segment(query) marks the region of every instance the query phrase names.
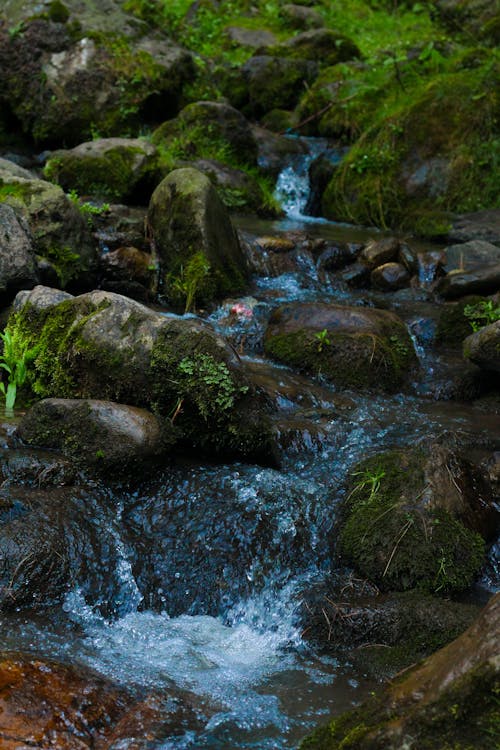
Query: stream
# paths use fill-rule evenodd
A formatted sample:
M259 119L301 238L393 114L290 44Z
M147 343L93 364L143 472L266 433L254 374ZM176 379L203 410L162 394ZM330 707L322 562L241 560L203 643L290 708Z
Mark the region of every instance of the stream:
M317 655L302 638L299 611L303 592L329 579L335 539L334 527L348 472L361 458L389 447L402 447L452 431L474 443L477 461L500 445L499 420L473 405L434 398L440 378L445 386L452 364L432 350L421 321L434 321L426 295L396 295L390 305L407 323L414 338L422 367L410 393L387 396L339 391L329 382L303 376L263 358L262 338L271 310L282 302L319 299L350 304L372 299L371 293L353 290L321 275L309 253L297 254L295 269L282 274L255 276L250 294L240 300L231 300L209 315L208 321L233 343L277 409L276 425L283 460L280 469L236 463L215 465L180 459L137 487L91 483L75 492L71 502L72 523L79 523L80 547L75 551L74 582L62 605L31 615L24 610L1 616L0 648L38 653L64 662L85 664L122 685L188 691L198 697L200 726L147 746L162 749L214 748L218 750L294 748L313 727L363 700L377 684L349 662L349 655ZM236 223L243 235L255 236L305 230L310 236L356 243L374 236L372 230L332 224L302 216L307 187L302 166L297 172L289 169L278 178L278 192L287 209L287 218L276 222L242 218ZM479 587L485 597L494 589L498 568L493 555Z

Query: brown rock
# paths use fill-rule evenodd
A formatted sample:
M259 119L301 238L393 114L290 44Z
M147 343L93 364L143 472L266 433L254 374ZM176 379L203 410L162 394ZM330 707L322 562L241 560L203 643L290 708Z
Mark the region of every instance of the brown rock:
M389 237L376 241L372 240L365 246L360 255L360 259L368 268L373 269L396 258L399 250L400 244L399 240L393 237Z
M374 286L385 291L394 291L406 287L410 280L410 275L407 269L401 263L393 262L388 262L374 269L371 274L371 281Z

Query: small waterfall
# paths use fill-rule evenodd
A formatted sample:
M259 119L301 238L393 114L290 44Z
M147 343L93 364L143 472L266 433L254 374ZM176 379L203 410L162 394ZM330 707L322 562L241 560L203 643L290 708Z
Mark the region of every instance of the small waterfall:
M275 191L275 196L282 206L288 218L308 222L320 222L325 220L305 215L304 211L308 200L310 191L309 168L314 159L327 151L328 147L326 139L314 138L301 138L302 142L306 143L308 147L308 153L291 157L289 164L282 170L278 176Z

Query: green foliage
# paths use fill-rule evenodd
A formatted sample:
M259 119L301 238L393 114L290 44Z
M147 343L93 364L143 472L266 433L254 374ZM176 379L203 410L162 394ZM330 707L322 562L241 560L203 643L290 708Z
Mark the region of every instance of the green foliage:
M39 351L37 345L29 348L26 342L19 334L16 330L12 331L7 329L0 335L3 345L2 353L0 356L0 366L7 374L7 388L2 380L0 383L0 392L4 395L6 412L11 412L15 404L17 396L17 390L25 384L28 378L30 362L31 364Z
M500 306L492 301L494 300L482 300L473 304L469 304L464 307L464 316L468 319L473 332L480 330L483 327L500 320Z
M71 250L69 246L55 247L50 248L44 252L45 257L50 260L58 276L60 284L63 289L67 286L70 281L77 277L83 268L81 257L79 254Z
M236 387L234 383L228 368L224 362L217 362L210 354L194 354L193 356L183 358L177 366L179 394L181 398L186 398L195 404L202 417L207 421L222 421L231 410L238 395L243 394L249 390L247 386Z
M66 194L70 200L87 219L89 225L92 225L92 216L101 216L107 214L110 210L110 204L106 202L99 205L86 201L81 204L77 191L73 189Z
M323 329L323 330L314 334L314 336L317 341L317 350L320 354L322 352L324 347L330 345L330 340L328 337L328 333L327 329Z
M169 274L166 279L166 288L167 296L175 303L180 303L184 304L184 313L190 312L194 307L197 298L203 297L206 293L210 275L210 265L202 251L194 254L184 266L182 266L178 275Z

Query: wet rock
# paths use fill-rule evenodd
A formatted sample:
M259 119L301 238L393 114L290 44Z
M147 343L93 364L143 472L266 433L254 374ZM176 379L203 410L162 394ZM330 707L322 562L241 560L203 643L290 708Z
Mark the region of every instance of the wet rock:
M214 155L209 151L229 149L232 160L242 164L255 165L257 158L257 145L249 123L242 113L230 105L218 102L202 101L190 104L182 110L174 120L169 120L154 131L152 138L153 142L158 145L163 145L167 148L171 139L176 137L182 139L184 150L187 155L193 158L198 157L209 157Z
M182 734L189 728L197 727L198 721L190 704L170 691L164 696L151 694L142 698L115 684L87 667L66 665L30 654L4 652L0 657L0 704L2 708L2 725L0 731L0 741L4 750L18 750L22 747L56 747L60 750L106 750L126 746L137 750L149 747L151 742L165 736Z
M375 287L384 291L394 291L408 286L410 279L410 275L408 271L401 263L389 262L375 268L371 273L371 282Z
M22 131L37 141L49 144L61 141L73 145L90 139L95 128L104 136L115 135L157 117L156 110L161 109L164 114L178 111L178 101L183 84L194 76L192 56L167 38L149 37L137 32L137 24L134 35L119 34L113 27L113 42L102 32L107 24L100 25L95 11L93 32L74 40L66 25L41 18L27 21L17 35L9 35L5 28L0 34L0 66L3 72L1 93L20 122Z
M207 304L218 298L238 292L244 288L247 275L246 263L237 236L227 212L209 179L200 172L191 168L176 170L161 182L154 192L150 203L147 220L152 240L159 255L163 272L166 278L165 293L172 303L190 310L194 304Z
M463 346L464 356L484 370L496 372L500 372L500 320L488 325L473 333L464 341Z
M118 293L143 302L152 297L156 291L157 281L156 264L152 255L144 252L135 247L120 247L113 251L103 254L100 261L101 278L100 285L102 289Z
M58 450L78 464L103 473L114 472L122 475L135 472L159 461L166 454L176 441L174 426L166 420L160 421L152 414L146 410L107 401L96 400L46 399L35 404L20 421L16 434L26 444L41 448Z
M280 171L288 164L289 160L295 156L303 155L307 153L307 147L302 140L288 138L284 136L273 133L267 129L256 126L252 129L258 145L258 162L260 168L274 177L277 177Z
M34 240L34 249L36 253L50 261L56 270L61 286L85 286L91 283L97 262L97 249L87 219L64 193L60 187L43 180L22 178L17 176L11 171L0 169L0 180L6 193L3 200L26 220Z
M77 194L116 201L135 198L147 203L148 191L152 191L154 177L152 173L156 164L156 148L145 139L107 138L83 143L70 150L60 150L52 152L44 170L45 177L62 186L65 191L75 190Z
M331 66L341 62L359 58L361 54L358 47L348 37L328 29L315 29L303 32L282 43L270 48L269 53L277 57L315 61L322 66Z
M259 55L251 58L241 67L241 76L246 91L245 106L251 116L259 117L276 108L291 109L296 105L302 93L304 86L312 83L317 76L318 66L314 60L292 59L284 57L265 55Z
M499 521L498 514L493 504L489 487L481 473L458 453L438 443L405 451L393 451L376 455L355 467L339 536L341 550L357 572L384 590L407 590L415 587L439 594L467 588L484 562L484 538L494 538Z
M448 236L449 241L456 242L467 242L471 240L482 240L496 245L500 245L500 209L491 209L460 215L454 218Z
M286 363L313 372L321 372L340 386L357 388L368 387L391 390L403 384L415 362L415 353L406 328L400 319L392 313L376 309L350 307L330 304L303 303L285 305L277 309L271 317L264 341L266 354Z
M322 216L321 203L323 194L334 173L336 166L335 162L326 154L322 154L312 161L308 171L310 186L310 191L304 211L305 215L318 216Z
M98 291L67 299L48 308L47 302L51 295L38 287L31 294L21 293L24 306L16 305L16 313L8 324L31 346L38 345L38 353L32 365L32 386L37 396L43 398L84 398L108 400L154 410L163 420L173 420L185 444L198 446L212 453L225 452L228 457L236 454L271 457L273 441L262 400L249 385L242 364L230 346L207 325L195 319L161 315L130 299L110 292Z
M437 292L446 299L454 299L468 295L475 294L492 294L499 290L500 284L500 263L472 268L466 271L460 271L450 272L440 280L437 286Z
M11 206L4 204L0 204L0 302L4 304L14 297L17 291L24 288L32 288L38 281L37 268L33 248L33 241L26 221L18 216Z
M355 737L356 750L399 750L404 747L425 747L431 750L441 750L445 747L472 747L487 750L493 748L498 714L496 695L498 687L498 630L500 626L500 595L496 594L469 629L455 640L414 668L389 684L381 694L375 696L358 708L337 717L324 727L320 727L301 743L300 750L339 750L346 745L347 738Z
M324 248L318 257L317 262L318 269L323 269L327 271L337 271L352 263L356 257L360 246L355 243L330 243L326 242ZM363 274L363 280L366 280L366 276Z
M474 240L457 244L446 247L444 251L446 260L443 270L447 273L454 271L466 271L472 268L477 268L481 266L489 266L500 263L500 248L489 242L482 240Z
M372 240L364 247L360 254L360 260L371 270L381 265L396 259L400 248L400 242L397 238L391 237L378 240Z
M76 476L74 465L69 461L48 451L18 449L10 448L1 453L2 464L0 472L4 485L19 484L31 487L42 488L56 486L70 485L75 482Z
M320 13L313 9L300 5L290 4L286 3L280 9L280 14L286 24L292 28L300 30L306 30L316 28L320 28L324 26L324 21Z
M362 664L362 668L378 678L391 676L396 672L415 663L460 635L472 622L479 609L476 605L453 602L415 592L383 595L366 581L352 576L343 578L328 587L312 588L303 594L301 609L304 638L319 650L337 654L339 650L349 650L351 659Z
M123 247L135 247L148 254L153 253L145 234L145 221L147 209L143 207L133 207L120 204L111 204L104 213L92 216L95 229L95 235L102 253L107 253ZM156 262L156 255L153 260Z
M256 241L260 248L265 252L280 253L286 253L294 250L296 245L294 241L286 237L279 237L263 236L257 238Z
M412 250L406 243L402 242L400 244L398 255L398 260L407 270L411 275L418 273L418 262L417 253Z
M352 264L340 274L340 279L345 282L349 286L355 288L361 288L369 285L370 277L370 270L364 263L356 262Z

